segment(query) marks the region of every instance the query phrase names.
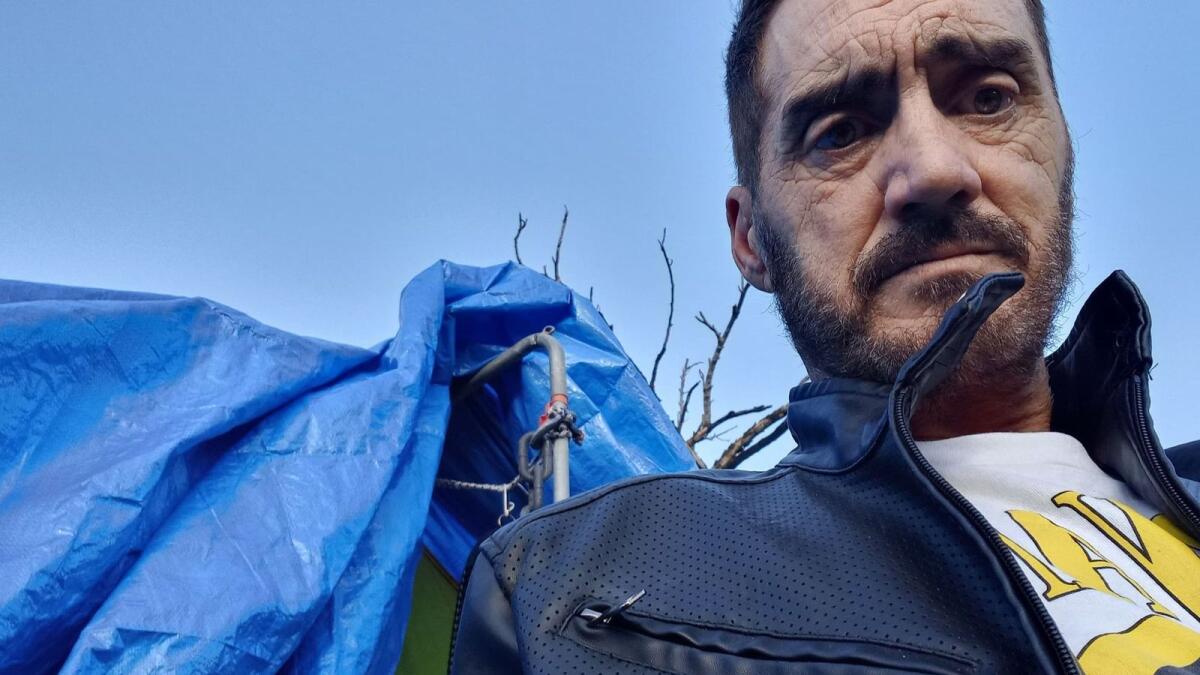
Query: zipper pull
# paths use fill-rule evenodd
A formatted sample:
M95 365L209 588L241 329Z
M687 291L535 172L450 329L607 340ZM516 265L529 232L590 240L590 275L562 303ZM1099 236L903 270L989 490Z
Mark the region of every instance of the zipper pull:
M588 620L588 627L594 627L598 624L609 624L613 617L619 616L646 595L645 588L628 598L622 603L607 610L602 613L592 609L581 609L580 616Z

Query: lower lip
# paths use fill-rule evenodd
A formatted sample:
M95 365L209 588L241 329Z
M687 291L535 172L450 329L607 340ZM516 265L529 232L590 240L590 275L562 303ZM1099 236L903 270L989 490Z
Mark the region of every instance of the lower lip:
M966 253L916 264L904 269L890 277L885 283L895 280L913 276L923 278L934 277L953 272L971 270L982 267L990 262L1000 262L1004 260L998 253L990 252Z

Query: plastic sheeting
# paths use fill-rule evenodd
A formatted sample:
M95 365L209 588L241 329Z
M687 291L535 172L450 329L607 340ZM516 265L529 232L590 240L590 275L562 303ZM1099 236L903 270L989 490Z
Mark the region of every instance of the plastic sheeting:
M522 337L552 324L566 351L570 400L588 440L571 450L573 493L633 474L690 468L689 454L657 401L595 308L564 286L516 264L480 269L441 262L416 277L401 295L399 333L373 350L354 348L281 332L212 301L0 281L0 672L390 672L399 657L416 561L423 543L449 572L459 576L474 542L494 529L502 507L499 493L434 488L435 473L463 480L504 483L516 474L514 449L519 435L533 428L549 396L546 358L538 352L451 411L451 381L474 370Z

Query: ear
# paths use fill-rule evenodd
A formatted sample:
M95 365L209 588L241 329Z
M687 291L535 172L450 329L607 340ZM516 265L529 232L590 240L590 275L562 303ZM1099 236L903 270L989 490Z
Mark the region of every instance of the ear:
M769 272L759 249L760 234L754 231L756 225L752 216L753 212L750 190L744 186L735 186L730 189L725 202L727 222L730 230L732 257L743 277L753 286L759 290L769 293L774 292Z

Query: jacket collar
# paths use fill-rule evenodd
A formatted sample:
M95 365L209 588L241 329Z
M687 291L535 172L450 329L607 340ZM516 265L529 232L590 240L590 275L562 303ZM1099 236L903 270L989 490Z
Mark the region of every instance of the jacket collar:
M1110 413L1112 396L1132 377L1147 375L1152 365L1149 309L1143 297L1128 276L1123 271L1115 271L1095 290L1084 305L1067 339L1047 360L1054 400L1052 419L1055 430L1073 435L1090 449L1096 447L1100 416Z
M916 401L931 391L956 368L981 325L1004 302L1023 287L1023 277L1020 273L990 274L975 284L946 314L930 342L906 362L894 383L887 384L836 378L802 384L791 390L787 421L798 447L781 461L780 465L798 465L816 471L838 471L850 468L869 451L886 428L892 406L902 391L907 404L899 413L907 419ZM1143 298L1125 272L1116 271L1100 284L1085 303L1069 335L1060 348L1047 358L1054 398L1053 428L1077 437L1089 450L1096 447L1100 428L1095 422L1109 413L1115 389L1132 375L1144 375L1151 365L1149 311ZM1117 473L1125 473L1114 464L1116 450L1105 450L1096 462Z

